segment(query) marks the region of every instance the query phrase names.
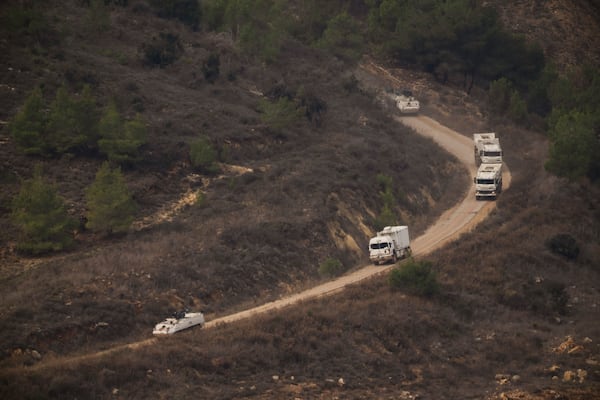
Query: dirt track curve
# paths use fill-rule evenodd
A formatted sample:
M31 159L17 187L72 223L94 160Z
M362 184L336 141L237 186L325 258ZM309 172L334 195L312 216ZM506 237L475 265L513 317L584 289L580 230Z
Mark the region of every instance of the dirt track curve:
M451 240L456 238L463 232L471 229L486 216L495 207L495 202L476 201L475 197L474 186L471 184L462 201L442 214L435 224L429 227L425 233L412 241L411 245L414 255L423 256L439 248ZM240 312L215 319L206 323L205 327L209 328L247 318L254 315L290 305L298 302L329 295L341 290L346 286L389 270L394 265L381 266L369 265L349 274L299 293ZM473 180L476 170L473 154L473 144L472 140L452 130L425 116L412 116L410 117L396 117L397 121L412 128L421 135L431 138L442 147L455 156L464 164ZM509 187L511 178L508 168L504 167L503 180L504 188Z
M471 229L479 222L484 219L495 206L495 202L484 202L475 200L474 185L470 185L469 190L465 193L462 201L442 214L435 224L429 227L426 232L412 241L413 254L419 256L425 255L439 248L450 241L457 238L461 233ZM205 325L204 329L210 328L240 320L263 313L288 306L296 303L332 294L342 290L347 286L388 271L394 265L382 266L368 265L349 274L299 293L246 310L209 321ZM414 129L417 133L430 138L459 159L465 166L472 179L476 170L473 154L473 145L471 139L452 130L425 116L396 117L396 121ZM96 359L123 350L131 350L157 343L156 337L145 340L118 346L98 352L72 357L65 357L49 358L29 368L32 369L46 368L59 365L74 364L85 360ZM505 166L503 180L505 189L509 186L511 175Z

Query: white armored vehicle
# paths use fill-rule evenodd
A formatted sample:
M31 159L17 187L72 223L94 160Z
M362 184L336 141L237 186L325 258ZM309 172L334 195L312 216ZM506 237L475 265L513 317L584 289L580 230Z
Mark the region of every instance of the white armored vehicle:
M401 94L395 96L396 105L402 114L417 114L420 110L420 105L419 101L414 98L412 92L407 90L403 90Z
M203 313L197 312L180 311L173 314L174 315L159 323L154 327L153 334L156 335L164 335L173 334L179 331L198 325L204 326L205 321Z
M407 226L387 226L374 237L369 240L369 256L371 261L376 264L392 261L394 264L399 259L409 256L411 252L409 234Z
M475 162L477 166L484 164L502 164L502 155L503 155L499 139L495 135L495 133L473 133L474 145L474 150Z
M474 179L476 200L486 199L496 199L502 190L502 164L481 164L478 169L476 177Z

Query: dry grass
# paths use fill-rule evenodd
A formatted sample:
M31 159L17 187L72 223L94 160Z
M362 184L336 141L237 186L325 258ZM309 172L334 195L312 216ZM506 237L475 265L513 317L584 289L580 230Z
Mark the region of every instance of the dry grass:
M407 398L411 395L437 399L480 398L512 389L532 390L549 387L578 400L577 390L598 394L600 374L588 360L598 360L598 291L599 240L598 189L584 184L568 185L545 174L541 166L545 151L543 137L498 125L514 180L497 203L498 209L476 229L430 257L441 285L439 295L427 300L389 289L384 276L329 298L295 306L269 315L209 330L194 329L160 341L159 345L124 351L72 365L32 370L26 367L68 354L93 352L116 343L147 338L154 323L183 305L204 309L209 318L269 300L318 280L318 266L326 254L352 267L367 260L337 248L328 228L329 221L365 249L370 225L380 206L375 177L381 173L392 177L406 222L415 236L460 195L466 183L457 171L455 162L434 146L393 123L368 94L342 90L349 74L341 65L302 48L303 59L293 50L268 70L238 58L226 40L192 34L171 23L141 12L117 42L114 31L103 36L101 42L79 42L64 52L65 64L46 60L47 76L20 50L6 49L17 63L42 76L9 74L13 86L25 89L40 81L51 81L76 63L79 77L92 71L103 96L127 87L123 102L133 108L141 97L152 130L144 167L126 173L144 215L152 215L166 203L175 204L190 187L186 144L199 133L207 134L228 152L229 162L254 169L252 173L215 180L198 188L206 194L204 204L184 207L168 222L117 238L100 240L84 232L78 250L60 257L38 260L33 269L19 270L22 261L13 254L4 254L0 296L1 350L0 397L5 398L317 398ZM259 124L257 87L262 93L281 81L294 90L306 83L329 105L320 129L301 123L278 138L268 134ZM187 60L165 72L140 68L135 61L122 65L96 50L114 44L122 54L130 54L154 27L179 33L190 46ZM82 211L81 194L100 159L47 160L48 174L56 180L76 211ZM224 53L237 79L208 86L193 74L207 52L218 49ZM487 125L462 113L440 112L431 96L425 108L452 128L469 133ZM569 261L547 250L546 239L562 231L575 237L582 250L577 260ZM0 144L0 153L21 176L29 172L30 160L18 154L9 142ZM583 385L553 380L548 370L555 364L563 371L585 369L589 373ZM568 335L575 335L580 354L559 354L551 351ZM3 173L1 221L6 223L5 193L15 193L18 184ZM27 92L21 89L18 96L3 98L3 120L19 105ZM442 111L451 109L465 98L445 89ZM496 374L519 375L521 380L499 387ZM562 310L556 290L562 283L569 300ZM363 227L348 217L347 209L362 217ZM3 246L8 245L11 229L0 234ZM75 7L66 11L75 17L82 11ZM128 17L127 11L119 10L115 19Z

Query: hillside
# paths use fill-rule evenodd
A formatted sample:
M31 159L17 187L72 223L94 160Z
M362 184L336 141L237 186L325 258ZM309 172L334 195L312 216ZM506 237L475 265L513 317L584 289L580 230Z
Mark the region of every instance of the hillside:
M544 135L488 118L481 98L435 82L426 74L390 68L397 81L368 74L323 52L289 41L275 63L263 63L241 53L229 35L192 30L177 21L158 18L144 1L111 9L108 30L90 30L87 8L78 3L48 2L49 32L44 38L8 33L1 40L0 175L0 220L5 228L0 235L0 323L0 394L5 398L335 398L594 399L600 391L599 269L600 260L599 209L600 189L587 182L569 183L548 174L543 168L548 146ZM383 204L379 176L392 178L399 217L415 237L459 199L470 183L456 159L394 120L394 111L381 106L377 94L391 84L414 89L423 105L423 113L462 133L490 130L500 133L514 181L497 202L497 209L477 229L428 257L437 271L442 289L438 297L422 298L390 289L383 276L336 295L260 317L204 331L196 329L139 351L127 350L96 360L45 368L43 362L149 338L152 325L173 311L185 307L203 309L209 320L322 283L318 265L330 256L340 260L348 271L367 264L365 249ZM73 217L84 218L86 209L84 194L104 160L100 153L50 158L23 155L10 136L7 123L38 84L50 100L63 82L74 93L89 83L101 107L114 99L126 117L142 114L149 133L140 164L122 171L139 207L133 227L125 235L103 236L80 227L73 250L34 258L15 251L16 228L9 222L10 202L19 190L20 180L31 177L34 164L42 164L45 178L56 184ZM283 92L296 99L315 97L327 106L317 119L303 117L282 129L274 129L262 120L261 101ZM163 68L145 65L141 49L162 31L178 35L183 51L180 60ZM204 135L220 153L218 173L207 173L192 167L189 154L191 144ZM581 252L574 261L550 250L549 239L564 232L575 238ZM211 54L219 54L220 74L212 83L202 70ZM503 7L501 12L525 18L522 1ZM593 47L573 50L595 62ZM545 37L539 24L536 37Z

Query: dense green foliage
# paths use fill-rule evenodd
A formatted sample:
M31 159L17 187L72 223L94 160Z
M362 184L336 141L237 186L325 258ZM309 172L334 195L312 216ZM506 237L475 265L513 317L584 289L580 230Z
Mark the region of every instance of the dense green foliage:
M365 43L360 31L358 21L356 20L345 11L329 20L321 38L317 43L317 46L325 49L342 59L349 61L357 61L362 55Z
M62 87L57 91L55 100L50 106L50 110L47 129L47 137L48 145L53 147L54 151L59 154L65 153L71 151L80 152L94 147L98 138L97 133L98 115L97 106L91 92L90 86L86 86L79 98L75 98L67 93L66 88Z
M58 88L54 101L47 107L44 101L41 90L37 88L28 96L22 109L15 115L10 125L10 131L18 146L27 154L49 156L70 152L77 153L84 151L94 146L97 139L97 131L98 115L96 103L91 94L90 88L86 86L79 96L69 95L65 87Z
M381 55L400 64L412 64L435 74L440 80L445 81L454 76L462 76L465 87L469 90L477 80L492 81L503 76L521 85L535 78L544 65L544 60L542 50L535 46L528 46L523 39L511 35L504 31L494 10L471 0L447 0L417 1L373 0L368 2L370 6L368 21L368 30L371 41Z
M120 168L112 169L109 163L105 162L98 171L94 182L86 189L86 198L88 211L86 227L96 232L106 234L126 232L130 226L134 219L134 215L137 207L126 185L122 174Z
M389 276L389 283L394 288L400 289L412 294L426 296L430 296L439 292L439 287L436 275L432 268L432 264L427 261L417 261L412 259L391 270Z
M73 232L77 223L67 213L63 199L58 194L56 188L52 185L44 182L41 172L41 168L36 167L33 178L23 181L19 194L13 200L11 217L16 226L22 231L18 240L17 249L26 253L37 254L66 249L73 244Z
M108 157L110 161L121 164L132 164L140 159L140 147L146 143L146 128L139 114L134 120L124 121L118 111L115 103L111 102L106 109L104 114L99 123L99 132L100 138L98 141L99 150Z
M587 177L593 181L600 179L600 68L584 68L578 71L574 71L571 76L554 80L548 89L548 96L552 105L552 111L548 119L548 132L551 143L546 169L557 175L566 177L573 180L583 177Z
M146 142L146 128L140 116L132 120L124 120L117 110L115 103L110 103L100 119L100 110L88 86L85 86L79 95L70 95L64 86L58 89L54 100L48 106L44 100L41 89L37 88L28 96L22 108L13 118L9 127L10 133L21 150L27 155L57 156L67 153L83 154L99 150L111 161L123 164L130 164L138 160L140 147Z

